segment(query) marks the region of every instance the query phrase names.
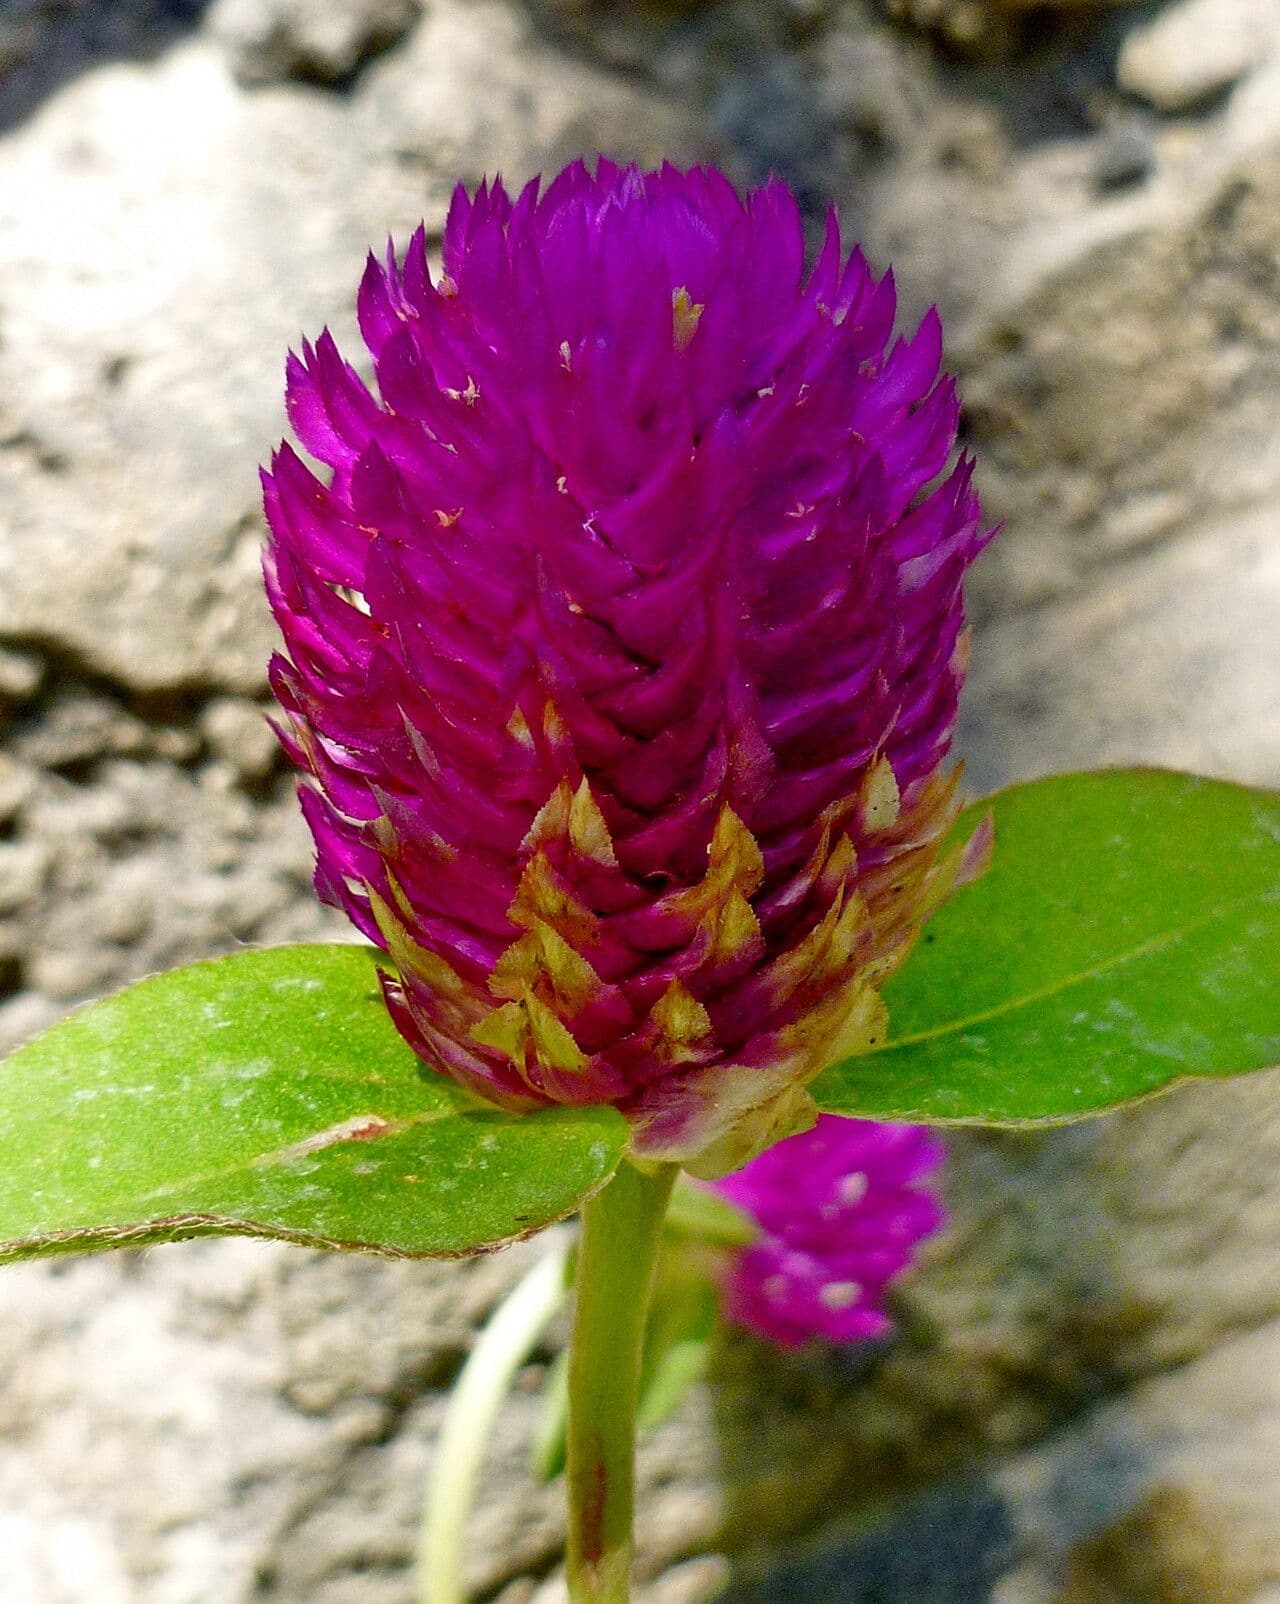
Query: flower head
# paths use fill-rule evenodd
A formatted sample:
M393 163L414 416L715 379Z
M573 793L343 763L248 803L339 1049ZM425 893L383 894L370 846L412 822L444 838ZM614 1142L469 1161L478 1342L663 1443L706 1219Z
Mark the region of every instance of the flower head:
M724 1307L729 1320L785 1347L799 1347L813 1337L840 1344L883 1335L890 1324L882 1306L886 1285L910 1265L920 1241L938 1229L945 1216L935 1196L919 1184L942 1162L942 1146L924 1127L889 1125L823 1115L812 1129L779 1142L739 1171L715 1183L717 1190L757 1222L761 1235L731 1259L724 1281Z
M395 960L385 994L399 1028L426 1062L507 1108L612 1102L631 1119L637 1152L686 1160L720 1143L742 1163L752 1135L796 1128L805 1084L831 1058L873 1045L885 1029L878 993L956 871L938 843L954 815L954 777L943 773L964 666L961 580L984 539L968 461L950 467L958 410L953 382L939 377L940 325L932 312L913 337L893 343L895 286L843 251L835 218L807 277L800 214L778 181L741 198L715 170L625 171L604 160L510 196L499 182L454 195L434 281L421 228L402 258L370 259L357 302L377 394L344 361L327 332L288 363L288 416L319 477L285 444L265 476L268 593L287 646L271 670L318 855L317 888Z

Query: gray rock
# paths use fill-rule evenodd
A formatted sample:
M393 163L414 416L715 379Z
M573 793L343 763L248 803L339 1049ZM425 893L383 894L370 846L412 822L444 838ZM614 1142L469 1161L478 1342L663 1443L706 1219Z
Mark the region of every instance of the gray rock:
M16 914L30 908L37 900L44 888L50 865L50 858L46 845L38 840L25 840L18 842L0 844L0 917Z
M1196 1600L1203 1604L1250 1604L1270 1591L1280 1575L1280 1548L1275 1521L1280 1460L1280 1399L1276 1391L1280 1323L1273 1321L1231 1340L1194 1363L1141 1384L1120 1401L1100 1407L1003 1471L997 1479L1024 1535L1027 1553L1001 1595L1011 1600L1054 1597L1066 1604L1096 1604L1109 1599Z
M951 46L1003 53L1020 42L1018 22L1035 10L1069 13L1126 4L1129 0L881 0L888 15L913 27L937 33Z
M1105 565L1140 553L1204 521L1266 502L1280 483L1272 470L1280 459L1280 330L1264 264L1275 250L1275 197L1280 191L1280 68L1260 71L1213 121L1157 137L1158 166L1142 185L1098 195L1091 139L1009 151L1001 186L977 168L918 164L851 180L872 254L895 262L911 316L935 299L950 322L950 361L959 371L987 509L1006 529L978 571L973 591L977 614L1046 603L1091 583Z
M1140 560L1116 560L1065 601L1021 610L980 630L961 735L973 786L979 790L1063 768L1140 762L1212 773L1257 784L1280 784L1280 653L1259 647L1280 610L1280 504L1280 497L1240 515L1220 516L1157 546Z
M779 161L813 203L838 197L876 259L894 258L909 312L942 301L991 513L1008 521L974 588L978 625L963 744L979 786L1073 762L1139 757L1276 780L1275 528L1280 509L1280 334L1274 269L1280 194L1280 68L1260 59L1225 102L1151 129L1153 164L1126 187L1100 194L1099 152L1118 115L1111 50L1133 19L1062 28L997 74L954 63L865 4L695 7L632 16L624 7L441 0L385 54L337 69L345 92L236 82L223 29L238 15L261 56L285 7L219 5L194 40L142 49L142 0L110 52L138 58L73 74L29 118L0 103L0 716L0 1042L19 1041L89 994L235 944L350 934L310 898L310 845L258 714L271 631L259 596L255 464L279 431L283 345L331 320L351 345L351 296L366 244L441 215L452 180L500 167L512 178L602 146L650 159L712 152L728 132L739 175ZM941 1604L1251 1604L1279 1581L1273 1335L1280 1321L1280 1095L1269 1078L1179 1093L1124 1115L1048 1136L956 1137L947 1181L953 1224L899 1300L897 1337L881 1348L784 1358L736 1338L721 1347L712 1381L645 1450L641 1567L647 1604L697 1604L733 1572L741 1585L818 1531L844 1543L786 1597ZM419 1502L446 1387L484 1315L536 1248L466 1266L391 1265L228 1241L8 1271L0 1350L0 1532L6 1604L408 1604ZM472 1585L506 1604L562 1598L560 1502L524 1475L536 1384L562 1331L526 1370L486 1465L470 1558ZM374 9L288 7L293 74L306 30ZM917 0L914 20L956 30L965 8ZM1012 9L982 8L1011 34Z
M696 153L700 136L686 115L655 96L557 56L505 5L441 0L397 55L368 68L352 96L338 100L303 89L237 90L220 48L206 39L177 47L154 64L105 67L74 82L0 143L0 495L7 517L0 539L0 637L38 642L139 690L204 686L242 693L260 690L272 639L257 572L260 532L255 466L282 431L281 372L286 345L330 322L354 349L352 305L365 250L391 232L403 239L424 213L438 214L454 179L500 168L513 180L593 146L646 157Z
M439 1386L455 1372L478 1321L539 1249L530 1246L463 1266L400 1265L328 1257L249 1243L227 1242L6 1272L12 1309L0 1347L8 1378L0 1418L0 1530L6 1541L6 1604L245 1604L269 1596L286 1604L403 1604L411 1595L411 1564L441 1402ZM537 1488L525 1470L534 1403L526 1392L505 1415L488 1460L470 1559L472 1584L489 1591L554 1557L562 1540L559 1488ZM707 1542L717 1496L705 1478L709 1459L705 1413L694 1398L678 1424L646 1447L641 1469L649 1506L642 1532L643 1564L651 1572ZM53 1478L41 1469L66 1455L66 1466Z
M1192 1604L1274 1604L1280 1561L1274 1519L1277 1455L1275 1365L1280 1323L1269 1321L1188 1364L1139 1382L1116 1400L1103 1401L1034 1446L984 1471L971 1467L926 1491L873 1511L815 1550L774 1561L754 1584L731 1588L725 1604L764 1604L797 1597L828 1604Z
M29 770L17 764L9 754L0 753L0 828L11 829L24 804L28 801L36 785L36 776Z
M48 894L24 906L20 927L25 981L46 996L67 1004L200 953L224 950L239 943L301 939L344 929L307 898L311 851L287 782L278 782L270 798L256 805L229 787L211 784L208 771L161 760L105 758L70 780L56 774L38 774L19 811L19 841L37 843L49 856Z
M22 703L32 698L39 689L42 676L42 665L32 653L10 650L0 650L0 699L13 703Z
M201 729L214 754L230 766L235 780L242 784L252 785L262 782L278 764L280 748L262 707L247 700L235 698L216 698L205 707L201 716Z
M1158 162L1158 150L1149 130L1135 119L1125 119L1106 129L1099 143L1094 179L1102 191L1113 191L1141 182L1151 175Z
M291 80L333 85L343 85L370 59L401 39L422 14L422 0L325 0L321 5L312 0L216 0L208 16L206 27L229 49L238 79L246 85Z
M1119 86L1167 113L1189 111L1233 86L1274 49L1280 38L1280 7L1272 0L1256 0L1244 7L1235 0L1181 0L1160 10L1152 20L1134 29L1124 44L1116 67Z

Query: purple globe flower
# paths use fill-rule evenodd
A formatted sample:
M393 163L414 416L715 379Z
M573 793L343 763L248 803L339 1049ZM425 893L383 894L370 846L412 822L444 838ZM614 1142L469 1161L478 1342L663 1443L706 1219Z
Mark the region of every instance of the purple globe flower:
M885 1334L890 1324L882 1303L887 1284L911 1264L920 1241L938 1229L945 1218L940 1203L921 1183L942 1163L943 1147L924 1127L890 1125L823 1115L813 1129L781 1141L739 1171L715 1183L716 1189L759 1224L760 1237L733 1257L724 1279L724 1307L728 1319L783 1347L796 1348L815 1338L839 1345Z
M874 1045L886 1028L878 991L958 872L938 844L954 816L956 775L943 772L965 665L961 581L984 539L969 461L950 467L958 410L953 382L939 378L940 325L931 312L913 338L894 342L895 286L843 251L834 214L807 278L800 214L778 181L741 198L715 170L641 172L602 161L509 196L500 183L454 194L435 281L420 228L403 258L369 259L357 306L378 386L375 397L325 334L288 363L288 416L319 477L285 444L265 476L268 593L288 649L271 670L318 855L317 888L395 961L384 991L397 1025L425 1062L506 1108L611 1102L630 1118L637 1153L725 1166L805 1120L805 1085L830 1059Z

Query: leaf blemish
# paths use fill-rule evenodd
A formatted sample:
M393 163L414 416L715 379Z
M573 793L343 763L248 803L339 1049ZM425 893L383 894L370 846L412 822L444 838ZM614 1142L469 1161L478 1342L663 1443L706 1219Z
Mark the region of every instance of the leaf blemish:
M393 1130L391 1122L377 1115L366 1114L351 1117L292 1145L275 1155L279 1161L288 1161L306 1156L343 1142L373 1140Z

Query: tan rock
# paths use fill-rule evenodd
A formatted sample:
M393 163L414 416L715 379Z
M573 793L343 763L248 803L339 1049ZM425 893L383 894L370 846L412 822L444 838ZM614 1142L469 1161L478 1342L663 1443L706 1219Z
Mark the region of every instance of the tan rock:
M1167 112L1186 111L1230 88L1269 55L1280 41L1280 7L1275 0L1257 0L1245 7L1236 0L1183 0L1160 10L1147 25L1136 28L1126 40L1116 66L1119 86Z
M696 153L699 137L684 114L664 100L548 50L518 12L499 3L440 0L400 54L371 66L346 98L295 88L241 92L216 44L197 39L150 65L106 65L69 84L26 123L0 138L0 296L6 338L0 350L0 435L13 443L0 452L0 636L46 638L96 670L146 690L204 683L239 692L261 689L273 638L260 588L257 466L282 432L281 377L286 346L330 322L355 350L353 300L365 251L392 232L402 239L425 213L438 218L454 180L500 169L513 181L561 162L584 143L647 158Z

